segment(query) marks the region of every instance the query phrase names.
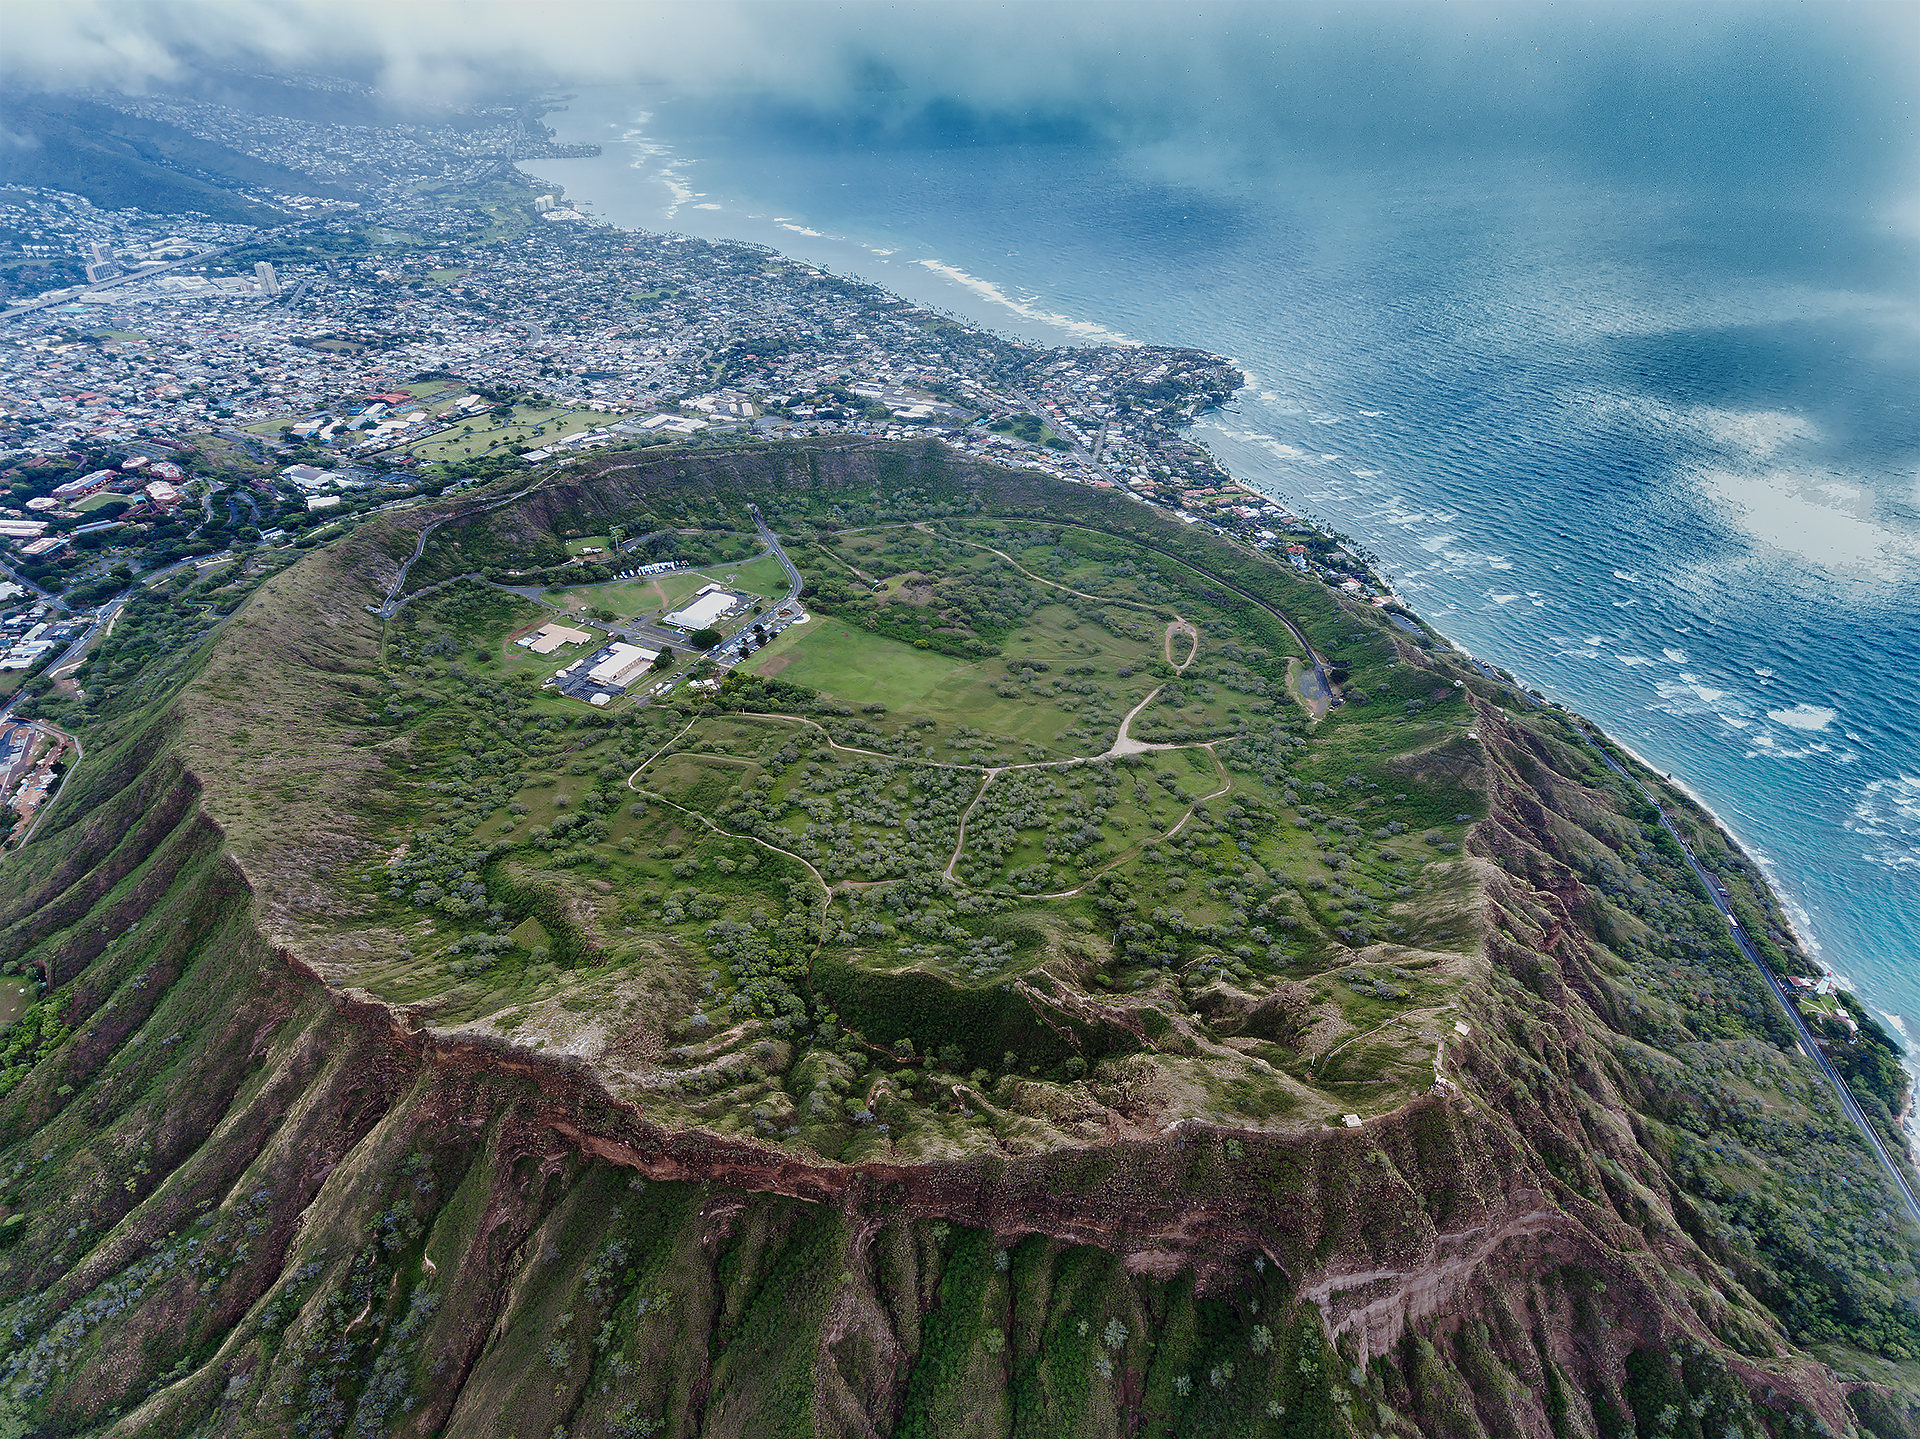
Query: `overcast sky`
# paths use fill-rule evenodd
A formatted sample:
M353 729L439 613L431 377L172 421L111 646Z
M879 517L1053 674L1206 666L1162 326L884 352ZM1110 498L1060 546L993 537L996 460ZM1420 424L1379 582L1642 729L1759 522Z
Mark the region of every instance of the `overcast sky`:
M1110 132L1119 140L1256 145L1296 138L1318 145L1401 146L1466 131L1548 151L1561 144L1633 165L1748 163L1762 181L1773 167L1857 171L1876 188L1920 194L1920 5L1360 4L932 3L712 0L674 4L486 0L6 0L0 69L15 82L48 89L166 87L223 65L348 73L375 83L399 104L428 105L488 95L502 88L657 79L694 91L749 92L829 123L900 135L928 122L1010 128L1068 125Z

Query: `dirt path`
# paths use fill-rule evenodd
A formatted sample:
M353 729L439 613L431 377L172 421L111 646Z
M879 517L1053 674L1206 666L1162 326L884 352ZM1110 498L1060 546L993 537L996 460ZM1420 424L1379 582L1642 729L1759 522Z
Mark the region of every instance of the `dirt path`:
M950 882L957 882L956 867L963 852L967 825L972 814L997 776L997 771L990 771L984 777L979 789L960 819L954 850L943 872L944 878Z
M812 718L780 712L739 711L722 712L713 717L777 719L803 725L821 732L829 748L840 752L924 767L980 772L992 776L1015 770L1065 768L1096 763L1137 753L1211 747L1215 744L1231 742L1231 738L1202 742L1166 743L1136 741L1127 734L1128 725L1159 693L1158 686L1123 717L1114 744L1100 754L1039 761L1013 762L1001 765L987 765L933 760L844 745L832 739L829 731Z
M1315 720L1321 719L1337 700L1327 661L1314 647L1303 630L1287 613L1225 579L1150 543L1091 526L1058 521L1056 527L1124 539L1221 587L1267 612L1287 628L1306 655L1306 668L1311 671L1314 684L1300 684L1300 697ZM1037 582L1067 589L1032 573L997 549L930 531L924 522L911 526L955 543L989 550L1005 559ZM1152 606L1108 597L1084 596L1105 603L1152 610ZM1026 523L1035 523L1021 516L981 516L977 518L1004 518Z
M1143 742L1133 739L1129 732L1132 721L1157 698L1164 686L1157 686L1122 718L1113 745L1106 753L1095 758L1103 759L1167 749L1197 747L1193 744L1181 745ZM1164 641L1164 648L1167 660L1177 674L1184 672L1197 656L1199 645L1199 633L1193 625L1181 616L1167 626ZM1173 642L1176 635L1187 637L1190 642L1186 660L1177 663L1173 662Z
M1169 748L1174 746L1155 745L1133 739L1128 732L1134 718L1157 698L1163 686L1157 686L1122 718L1113 743L1109 750L1098 758L1102 759L1145 752L1157 748Z
M1189 823L1199 806L1226 795L1233 789L1233 782L1213 749L1212 743L1197 746L1207 749L1214 760L1221 780L1219 788L1194 800L1172 827L1154 841L1143 841L1115 858L1071 889L1031 896L1040 899L1075 897L1110 870L1136 857L1152 842L1164 842L1177 834Z
M1119 606L1157 614L1165 611L1147 603L1116 597L1091 594L1045 578L1028 569L1007 553L992 546L965 540L933 530L926 522L917 522L910 525L873 528L889 528L910 527L920 530L939 541L979 549L997 556L1021 573L1039 584L1098 603ZM1185 624L1183 619L1176 623Z
M821 886L823 903L821 919L821 934L824 939L826 916L832 902L833 889L818 869L802 856L751 835L737 833L723 828L704 815L636 783L643 770L693 728L695 720L635 769L627 781L630 789L694 819L715 833L730 838L743 839L756 844L769 851L791 859L805 867ZM724 758L702 754L701 758Z
M1289 688L1315 721L1323 718L1337 701L1327 664L1298 625L1285 612L1182 558L1136 540L1145 549L1224 588L1266 611L1283 624L1301 646L1306 657L1299 674L1293 677ZM891 525L863 527L868 530L915 528L943 542L979 549L994 554L1037 583L1095 602L1161 614L1157 607L1118 597L1093 595L1047 579L1026 568L1001 549L937 532L926 521ZM1113 537L1112 532L1063 522L1060 527ZM1175 622L1192 636L1192 630L1183 619ZM1168 639L1167 662L1172 662L1170 629ZM1188 664L1197 652L1198 638L1194 635L1194 651L1189 655Z
M1343 1049L1354 1043L1368 1038L1396 1025L1407 1025L1434 1018L1457 1007L1450 1001L1444 1004L1406 1011L1366 1031L1349 1034L1332 1047L1311 1061L1310 1069L1317 1072ZM1436 1082L1440 1081L1439 1057L1436 1052L1435 1065ZM1438 1041L1444 1045L1444 1035Z
M1220 788L1195 800L1161 839L1170 838L1188 823L1198 806L1230 792L1233 785L1214 747L1232 739L1182 743L1144 742L1130 735L1131 722L1157 698L1165 685L1150 690L1120 721L1113 744L1098 755L987 766L891 754L836 742L824 725L809 717L781 712L726 712L728 717L778 720L804 726L820 732L831 751L922 767L981 773L982 783L960 818L955 847L941 874L950 883L958 883L956 869L963 854L968 822L998 776L1016 770L1065 768L1093 764L1144 753L1189 749L1206 749L1223 780ZM1178 614L1167 626L1163 637L1163 654L1177 675L1184 672L1198 656L1201 632L1189 621ZM629 778L629 787L638 790L637 779L644 769L680 741L700 720L696 718L638 767ZM1106 865L1075 889L1034 898L1058 898L1078 894L1091 880L1144 849L1145 841ZM973 546L996 554L1038 582L1090 599L1100 599L1033 575L1002 552L983 545ZM799 856L756 839L766 848L799 860L827 888L830 902L833 889L816 868ZM672 807L693 815L718 833L732 834L650 790L642 791ZM751 763L730 757L685 750L694 757L744 765ZM1174 643L1177 636L1188 641L1185 659L1174 661Z
M1167 662L1180 674L1197 658L1200 640L1198 629L1183 617L1176 616L1175 620L1168 625L1165 634L1165 654ZM1176 634L1190 641L1186 660L1176 662L1173 658L1173 642Z

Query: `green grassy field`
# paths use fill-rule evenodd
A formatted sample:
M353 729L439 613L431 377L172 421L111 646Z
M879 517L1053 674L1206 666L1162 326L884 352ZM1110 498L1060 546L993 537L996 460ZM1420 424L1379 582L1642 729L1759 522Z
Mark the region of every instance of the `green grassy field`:
M12 1024L31 1001L33 994L32 986L27 980L10 976L0 979L0 1031Z
M754 658L756 673L807 686L846 703L882 704L896 714L895 728L916 717L930 722L918 731L926 741L1019 759L1098 753L1112 741L1121 715L1152 691L1152 644L1081 624L1064 608L1042 605L1023 629L1008 637L1005 656L970 659L946 655L869 632L838 617L816 615L808 625L790 629Z
M585 586L549 592L549 601L570 611L583 608L607 610L623 618L652 614L660 607L657 592L645 580Z
M719 572L729 587L769 600L783 598L789 585L785 570L776 557L769 553L759 558L735 567L720 567Z
M892 709L915 709L939 688L953 694L973 683L981 666L866 635L838 620L815 616L807 625L791 628L781 639L787 643L756 655L758 673L776 675L790 683L804 685L830 697L885 705Z
M503 420L488 414L459 422L445 432L399 448L429 462L455 461L504 451L516 443L536 448L618 419L618 414L574 407L515 406L510 419Z
M665 573L629 581L617 581L556 591L551 597L554 603L570 609L583 605L607 610L621 617L656 616L678 608L709 584L720 583L728 588L766 600L776 600L784 596L787 583L784 568L770 554L740 565L720 565ZM578 541L580 547L597 541Z

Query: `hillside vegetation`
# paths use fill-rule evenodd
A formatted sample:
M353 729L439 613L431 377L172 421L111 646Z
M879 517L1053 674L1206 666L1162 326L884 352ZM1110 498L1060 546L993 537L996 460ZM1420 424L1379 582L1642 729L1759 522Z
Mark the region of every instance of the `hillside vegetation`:
M1570 719L1260 555L1124 499L921 450L848 445L598 457L493 510L471 497L391 512L272 576L209 638L190 634L86 729L87 757L37 837L0 867L0 959L35 976L40 997L0 1040L0 1434L901 1435L1686 1436L1916 1433L1916 1232L1650 808ZM511 641L543 608L476 575L544 564L587 535L751 527L756 502L804 573L809 614L713 688L594 710L541 689ZM1703 857L1738 883L1744 861L1682 798L1654 784ZM1791 961L1791 934L1763 886L1744 876L1750 927ZM372 615L431 518L432 532L391 621Z

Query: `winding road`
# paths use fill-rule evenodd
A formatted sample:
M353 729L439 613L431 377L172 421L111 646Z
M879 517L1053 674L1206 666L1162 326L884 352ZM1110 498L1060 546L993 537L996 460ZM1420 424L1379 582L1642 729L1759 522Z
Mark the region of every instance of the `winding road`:
M411 568L421 557L432 533L445 524L487 513L524 498L547 484L555 475L551 471L542 474L527 486L499 498L431 520L419 531L413 552L401 566L381 605L365 607L369 612L382 619L389 619L405 601L400 595Z

